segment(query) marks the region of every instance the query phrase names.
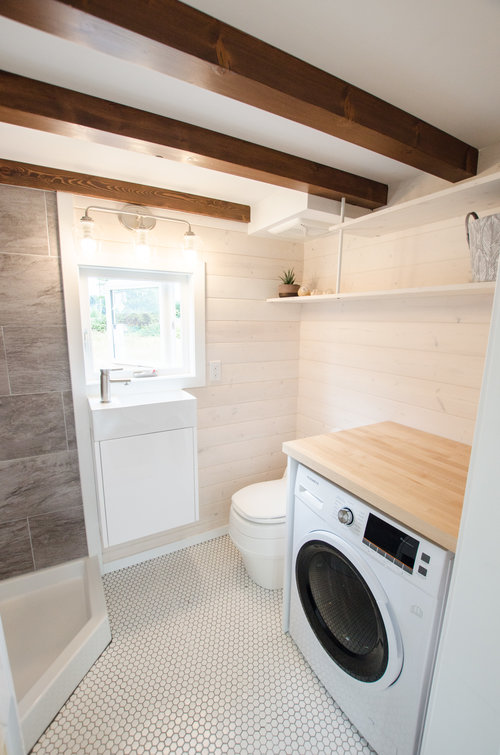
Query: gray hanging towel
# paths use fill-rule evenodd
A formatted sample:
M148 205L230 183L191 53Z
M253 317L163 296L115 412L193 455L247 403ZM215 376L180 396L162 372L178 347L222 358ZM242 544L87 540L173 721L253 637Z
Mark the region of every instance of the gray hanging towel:
M496 214L479 218L476 212L469 212L465 219L467 239L470 250L473 281L496 281L498 260L500 249L500 214Z

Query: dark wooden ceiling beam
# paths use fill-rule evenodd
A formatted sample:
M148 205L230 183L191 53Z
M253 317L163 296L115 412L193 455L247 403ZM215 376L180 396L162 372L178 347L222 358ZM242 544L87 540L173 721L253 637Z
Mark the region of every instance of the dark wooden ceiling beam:
M381 183L196 126L6 72L0 70L0 120L17 125L83 139L191 164L337 200L345 196L348 203L371 209L382 206L387 203L387 186Z
M250 206L207 197L103 177L36 165L0 159L0 183L39 189L49 191L58 191L107 200L112 200L149 207L166 209L246 223L250 222Z
M352 85L177 0L157 0L129 3L116 0L1 0L1 14L67 39L167 74L314 128L448 180L455 181L476 175L478 154L475 148L408 113Z

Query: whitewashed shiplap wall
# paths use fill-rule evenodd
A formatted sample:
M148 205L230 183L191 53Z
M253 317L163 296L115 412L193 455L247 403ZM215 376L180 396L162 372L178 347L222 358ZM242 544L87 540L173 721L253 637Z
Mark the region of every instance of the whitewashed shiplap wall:
M467 443L472 439L490 321L492 297L455 295L450 297L421 296L395 300L387 298L302 305L297 432L298 437L327 431L334 427L347 427L387 420L392 420ZM450 221L379 238L363 238L346 235L342 271L342 291L348 292L407 288L469 282L470 266L462 217ZM335 287L337 260L337 243L334 237L305 244L304 281L321 290Z
M283 473L286 459L281 450L284 440L295 438L299 352L299 312L291 307L271 307L264 299L276 295L279 276L285 268L294 267L300 279L302 271L303 252L301 244L248 237L246 233L200 228L207 275L207 323L206 327L207 361L220 360L222 364L222 381L189 391L198 398L199 479L200 485L200 523L193 526L202 531L227 524L231 495L240 488L251 483L276 478Z

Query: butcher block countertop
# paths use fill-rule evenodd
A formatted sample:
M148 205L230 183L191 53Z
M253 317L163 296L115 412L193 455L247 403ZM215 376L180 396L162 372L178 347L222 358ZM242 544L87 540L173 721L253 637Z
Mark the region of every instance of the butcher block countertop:
M385 422L329 434L320 435L284 443L283 450L289 456L369 503L379 510L450 551L455 552L470 456L470 446L391 422Z

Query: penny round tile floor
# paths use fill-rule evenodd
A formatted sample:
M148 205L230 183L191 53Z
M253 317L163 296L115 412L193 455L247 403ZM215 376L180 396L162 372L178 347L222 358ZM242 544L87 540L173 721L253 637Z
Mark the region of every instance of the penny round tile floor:
M104 576L104 581L113 639L32 750L33 755L138 755L226 753L230 755L368 754L373 752L322 686L288 635L281 628L282 591L268 591L254 584L246 574L239 555L227 535Z

